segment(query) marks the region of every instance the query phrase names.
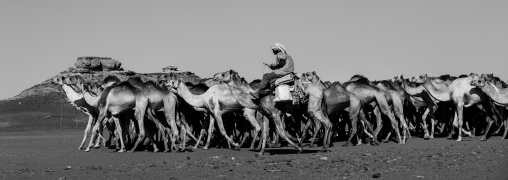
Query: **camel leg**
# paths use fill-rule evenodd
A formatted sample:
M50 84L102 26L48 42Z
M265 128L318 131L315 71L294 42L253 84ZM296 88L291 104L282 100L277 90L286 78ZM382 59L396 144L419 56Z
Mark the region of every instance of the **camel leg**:
M402 141L398 143L405 144L407 136L407 135L411 136L410 135L409 129L406 123L406 120L404 116L404 113L401 99L395 96L392 96L394 106L394 110L395 114L399 117L399 120L402 126L403 131L402 136ZM397 128L398 129L399 129L398 125Z
M316 123L316 131L314 137L315 140L316 135L318 132L320 127L320 123L323 123L325 130L324 130L323 149L322 151L327 151L328 147L330 143L329 137L330 135L330 131L332 127L332 125L330 121L323 113L320 109L317 110L310 106L308 112L311 116L314 121L318 121L314 123Z
M153 115L155 112L148 110L146 114L147 114L148 118L150 121L154 122L158 130L159 137L162 136L162 135L166 128L161 124L160 124L159 120L156 119ZM164 139L164 143L165 151L163 152L167 152L168 150L168 137L167 139L164 135L163 141ZM153 144L154 152L158 152L159 150L156 145L155 143Z
M379 107L379 105L374 108L374 114L376 117L376 129L374 131L374 135L373 133L374 138L374 142L378 142L378 135L381 130L382 126L382 120L381 113Z
M105 118L106 117L107 105L100 111L99 117L98 117L92 130L92 135L91 133L90 141L88 147L83 151L88 152L89 152L91 147L93 146L93 143L96 137L99 130L99 126L102 125L103 121Z
M436 119L435 118L435 113L438 107L437 105L433 105L431 109L430 116L431 114L431 130L429 138L433 139L434 138L435 128Z
M253 144L255 143L257 135L258 135L261 130L261 127L257 121L256 116L256 110L247 108L244 108L243 115L249 122L252 126L254 128L253 137L253 143L251 143L251 147L249 148L253 149ZM241 144L243 145L243 142L247 136L244 136L244 137ZM237 147L240 148L241 146Z
M321 124L317 119L313 118L314 120L314 125L315 123L313 136L310 142L309 147L314 147L314 143L316 139L317 135L317 133L318 135L321 128ZM310 123L311 123L311 121L307 121ZM323 143L325 143L324 140Z
M197 149L200 143L203 136L204 136L205 130L203 127L200 131L200 133L197 141L196 142L195 147L194 145L193 149Z
M503 124L504 126L504 132L502 138L502 139L506 139L506 138L508 131L508 118L506 119L505 119Z
M357 131L358 124L357 126L358 118L356 117L352 117L351 120L351 125L349 137L347 141L343 146L345 147L349 146L349 144L354 136L356 135ZM362 140L357 140L360 141Z
M219 128L220 132L227 141L231 143L234 147L238 147L239 145L239 144L235 142L228 136L226 131L225 130L222 118L222 114L223 112L219 109L218 102L216 102L217 106L215 106L213 115L214 115L215 118Z
M304 130L303 128L301 139L299 140L299 144L301 147L306 137L308 129L309 129L312 124L312 123L309 119L306 124L305 122Z
M265 147L267 143L267 139L269 128L268 129L269 123L268 118L265 116L261 117L263 118L262 123L263 125L261 137L259 145L260 152L257 155L259 156L264 155Z
M79 147L78 148L78 149L82 149L86 140L86 139L90 132L92 124L94 119L93 116L89 115L89 116L88 120L87 125L84 131L84 136L82 141Z
M118 152L125 152L124 135L124 131L122 131L122 129L119 118L118 116L113 116L113 120L114 120L116 126L117 136L119 138L120 144L120 150L119 148Z
M463 109L464 103L461 101L459 101L455 104L457 104L456 110L457 114L457 125L459 129L458 133L458 137L456 141L461 141L462 139L462 133L463 117Z
M398 142L399 144L403 144L400 133L398 123L394 116L392 111L390 111L390 109L386 100L387 99L383 99L378 96L376 97L378 104L378 106L381 112L389 117L393 130L395 130L396 136L397 134ZM377 137L376 135L375 137Z
M150 134L150 133L147 129L144 124L144 118L147 107L146 109L148 102L145 98L145 100L137 100L136 103L137 105L135 111L135 117L138 123L139 134L135 143L133 147L129 152L133 152L137 147L142 140L144 140L145 136L146 136L145 133L149 134L148 135L148 138L150 142L150 143L154 144L154 142L153 138Z
M488 123L483 136L482 135L481 141L484 141L488 139L489 133L491 127L494 122L494 121L491 117L487 116Z
M179 135L178 126L177 128L176 122L176 118L177 114L176 109L176 101L169 98L170 97L165 97L163 100L165 118L167 122L171 129L172 135L174 138L171 139L172 147L172 148L176 148L176 142L175 144L176 139Z
M428 140L429 138L429 133L427 124L426 120L428 115L430 112L432 108L432 105L428 105L423 115L422 116L423 127L424 133L424 139Z
M207 140L204 147L203 148L204 150L208 149L211 139L212 134L214 129L215 117L212 115L209 116L210 121L209 119L208 129Z
M303 149L292 141L288 136L286 131L285 130L281 121L281 112L277 110L275 111L277 112L272 112L271 116L274 121L274 123L276 127L276 129L279 135L284 139L291 145L296 148L299 152L300 154L303 150Z

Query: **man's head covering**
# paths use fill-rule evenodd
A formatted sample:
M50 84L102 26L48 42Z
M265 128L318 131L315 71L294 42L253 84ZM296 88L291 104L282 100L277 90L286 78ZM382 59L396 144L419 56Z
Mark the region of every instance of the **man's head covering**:
M274 43L271 48L273 49L277 49L281 51L282 52L286 53L285 47L280 43Z

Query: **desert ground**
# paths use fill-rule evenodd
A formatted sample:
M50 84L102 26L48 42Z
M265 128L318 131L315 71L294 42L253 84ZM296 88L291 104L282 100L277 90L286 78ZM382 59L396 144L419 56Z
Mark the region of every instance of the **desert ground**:
M394 142L383 143L378 146L364 145L345 147L340 146L345 142L336 141L330 152L320 153L321 147L313 148L306 147L303 153L299 154L293 147L287 147L268 149L264 156L259 157L246 148L236 151L230 149L212 148L208 150L197 149L192 152L172 153L158 153L139 151L132 153L116 153L115 149L101 148L86 152L77 149L82 137L87 115L77 113L68 103L59 103L64 97L60 94L49 94L51 95L29 97L13 101L0 101L0 179L370 179L374 178L385 179L508 179L508 140L502 140L498 134L485 141L480 141L480 137L465 137L461 143L442 137L428 140L415 136L404 145L399 145Z

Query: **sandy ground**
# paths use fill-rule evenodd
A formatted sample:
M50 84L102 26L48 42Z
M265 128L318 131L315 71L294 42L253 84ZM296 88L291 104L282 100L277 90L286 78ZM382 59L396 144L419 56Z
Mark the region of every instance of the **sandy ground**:
M398 145L393 142L384 143L379 146L362 145L351 147L342 147L343 142L335 142L329 153L319 153L320 148L305 148L304 153L298 155L296 150L288 147L267 150L266 156L257 157L254 152L243 149L239 151L224 149L197 150L193 152L175 153L155 153L142 151L131 153L116 153L114 149L101 148L86 152L76 149L82 137L82 130L59 130L55 131L21 132L0 132L0 179L7 179L370 179L374 178L385 179L508 179L508 140L501 140L499 136L494 136L487 141L480 141L480 137L470 138L464 138L464 142L458 142L444 138L425 140L417 138L410 139L406 145Z

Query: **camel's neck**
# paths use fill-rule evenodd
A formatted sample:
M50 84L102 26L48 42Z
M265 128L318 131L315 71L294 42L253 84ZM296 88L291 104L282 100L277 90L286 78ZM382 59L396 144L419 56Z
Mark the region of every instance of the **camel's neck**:
M178 95L179 95L190 105L199 108L201 108L205 106L204 99L202 96L203 95L195 95L191 93L186 85L182 82L178 87L177 92L178 90Z
M98 102L100 98L100 94L96 96L91 95L89 92L84 92L83 96L87 104L89 104L89 105L94 107L98 107Z
M448 88L442 89L437 88L430 80L429 78L426 78L425 82L423 84L424 87L429 94L434 98L440 101L450 101L451 99L451 94L449 89Z
M495 85L489 82L486 82L485 86L481 87L482 91L490 97L491 99L497 103L505 105L508 105L508 89L499 90Z
M416 86L418 87L412 87L408 85L407 84L403 79L402 82L401 86L403 90L404 91L408 94L412 96L418 96L426 89L421 85Z
M61 85L61 86L67 97L70 102L73 102L82 98L83 98L83 95L80 93L75 92L74 89L73 89L69 86L65 84Z

